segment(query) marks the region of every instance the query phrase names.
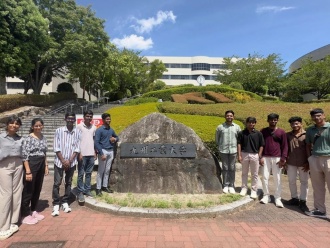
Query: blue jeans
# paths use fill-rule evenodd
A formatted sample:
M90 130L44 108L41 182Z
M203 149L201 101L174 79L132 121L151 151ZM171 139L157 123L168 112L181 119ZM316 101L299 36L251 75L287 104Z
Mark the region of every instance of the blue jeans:
M78 183L78 188L79 192L86 193L91 190L91 176L94 166L94 160L95 162L94 156L83 156L81 162L79 159L78 164L78 180L77 185ZM84 181L84 173L85 175L85 184Z

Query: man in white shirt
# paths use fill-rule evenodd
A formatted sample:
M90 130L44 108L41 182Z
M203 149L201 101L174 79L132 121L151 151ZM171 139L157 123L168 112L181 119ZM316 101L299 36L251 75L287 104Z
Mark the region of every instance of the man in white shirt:
M96 126L92 124L93 114L94 113L90 110L85 111L83 116L84 120L77 125L77 129L81 131L80 153L78 159L78 192L79 190L78 198L78 202L81 203L85 202L84 194L91 197L92 196L91 191L91 175L94 167L94 163L96 158L94 147L94 139L96 128ZM85 176L85 183L84 180L84 174Z

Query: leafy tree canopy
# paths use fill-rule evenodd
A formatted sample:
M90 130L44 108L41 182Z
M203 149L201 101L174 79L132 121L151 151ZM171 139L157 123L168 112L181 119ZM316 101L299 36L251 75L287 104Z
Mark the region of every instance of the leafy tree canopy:
M284 71L284 67L285 65L277 54L271 54L266 57L261 56L257 54L250 55L250 53L247 58L239 58L236 56L224 58L224 63L226 66L226 70L218 70L216 74L217 74L217 80L224 84L228 84L229 85L234 82L239 82L243 86L244 90L249 91L256 93L263 94L267 93L268 90L275 92L277 92L279 87L278 82Z
M301 64L301 68L288 77L286 84L286 90L294 90L300 94L309 92L315 95L319 99L326 97L326 95L330 93L330 56L328 56L323 59L324 60L314 61L310 58L304 60Z

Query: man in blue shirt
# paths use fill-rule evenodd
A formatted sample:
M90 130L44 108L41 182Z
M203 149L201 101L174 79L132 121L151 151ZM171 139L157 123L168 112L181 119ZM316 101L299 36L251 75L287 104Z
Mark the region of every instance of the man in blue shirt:
M108 186L112 162L114 158L114 148L116 143L119 139L114 130L110 127L111 117L109 113L103 113L102 116L103 125L96 130L95 137L95 150L97 151L99 160L98 171L97 176L96 195L101 195L103 191L109 193L113 192Z

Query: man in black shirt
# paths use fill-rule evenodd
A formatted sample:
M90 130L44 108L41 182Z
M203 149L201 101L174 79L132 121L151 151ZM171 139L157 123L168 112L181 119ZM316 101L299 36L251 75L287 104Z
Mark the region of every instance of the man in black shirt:
M251 198L256 199L257 197L257 187L258 177L259 161L262 157L263 148L265 144L263 136L259 131L255 130L255 126L257 121L255 117L248 117L246 120L246 128L238 134L238 160L242 165L242 185L240 194L244 197L247 193L248 188L247 186L249 167L251 168L251 175L252 179L251 186Z

